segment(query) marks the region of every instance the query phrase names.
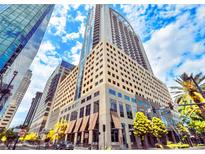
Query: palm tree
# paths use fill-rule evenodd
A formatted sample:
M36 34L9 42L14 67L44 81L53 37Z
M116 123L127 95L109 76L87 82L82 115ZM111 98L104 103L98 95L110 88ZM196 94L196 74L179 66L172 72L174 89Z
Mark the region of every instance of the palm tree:
M205 77L201 72L193 76L193 74L189 75L187 73L183 73L183 74L179 76L179 78L175 80L180 86L175 86L170 88L174 91L171 92L173 95L175 99L175 100L178 104L181 103L185 104L183 103L191 104L193 100L196 104L197 104L201 111L201 115L205 120L205 110L201 105L200 103L202 103L199 98L199 97L203 98L200 94L199 92L198 94L198 89L193 81L194 79L196 83L200 88L201 88L204 93L205 91L205 85L204 80L205 82ZM187 97L191 98L191 103L187 101ZM190 77L193 77L193 80L190 80ZM203 103L205 103L204 101Z

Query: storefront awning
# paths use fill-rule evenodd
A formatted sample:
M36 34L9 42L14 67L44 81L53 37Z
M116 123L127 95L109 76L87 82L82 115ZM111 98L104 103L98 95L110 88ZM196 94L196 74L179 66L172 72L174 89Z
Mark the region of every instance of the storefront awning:
M93 114L90 116L89 126L88 130L93 130L95 128L98 117L98 112Z
M80 133L81 132L85 131L88 121L90 116L85 116L87 117L83 117L83 120L82 125L80 129Z
M72 132L72 131L75 125L76 121L75 119L74 121L72 121L69 123L69 127L67 128L69 128L67 132L67 134L73 133Z
M82 122L82 118L81 118L77 120L75 128L73 132L75 133L78 132L79 129Z
M121 129L121 124L120 119L117 113L118 112L111 111L111 116L114 123L115 128L120 129Z
M65 133L67 133L69 130L71 122L69 120L67 126Z

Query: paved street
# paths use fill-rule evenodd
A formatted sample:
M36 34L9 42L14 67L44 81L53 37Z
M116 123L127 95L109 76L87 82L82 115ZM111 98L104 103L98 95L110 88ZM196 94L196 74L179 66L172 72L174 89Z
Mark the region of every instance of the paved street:
M27 146L23 145L25 146L19 145L17 147L16 145L16 150L45 150L45 148L44 147L38 148L40 147L36 148L35 146ZM200 146L196 147L191 147L187 149L181 149L184 150L201 150L205 149L205 146ZM2 145L0 145L0 150L7 150L6 146ZM78 148L80 147L73 149L75 150L86 150L88 149L82 148ZM154 150L159 150L157 149L151 149ZM51 149L46 149L49 150Z

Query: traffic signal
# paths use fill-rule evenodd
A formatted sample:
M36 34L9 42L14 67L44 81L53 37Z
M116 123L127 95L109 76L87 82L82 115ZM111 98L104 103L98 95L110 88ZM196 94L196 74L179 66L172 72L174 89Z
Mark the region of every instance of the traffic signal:
M156 110L155 107L152 108L154 114L155 112L156 114Z
M103 132L105 132L106 128L104 123L103 126Z
M174 108L174 107L171 102L168 104L170 109L173 110Z

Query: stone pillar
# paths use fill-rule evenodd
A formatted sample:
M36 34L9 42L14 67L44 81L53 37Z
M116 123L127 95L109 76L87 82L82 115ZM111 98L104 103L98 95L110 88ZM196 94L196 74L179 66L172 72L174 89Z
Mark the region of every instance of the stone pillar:
M66 143L68 135L68 134L66 133L64 142L65 141Z
M127 123L125 126L125 136L128 146L129 149L133 148L131 146L131 144L130 136L131 132L129 130Z
M76 145L77 141L77 133L75 133L74 138L74 145Z
M92 141L93 137L93 131L91 129L89 132L89 138L88 143L91 144L92 144L92 143L93 139Z
M84 136L84 130L81 134L81 144L83 144Z
M123 142L122 129L118 129L119 133L118 136L119 140L119 144L120 148L122 148Z

